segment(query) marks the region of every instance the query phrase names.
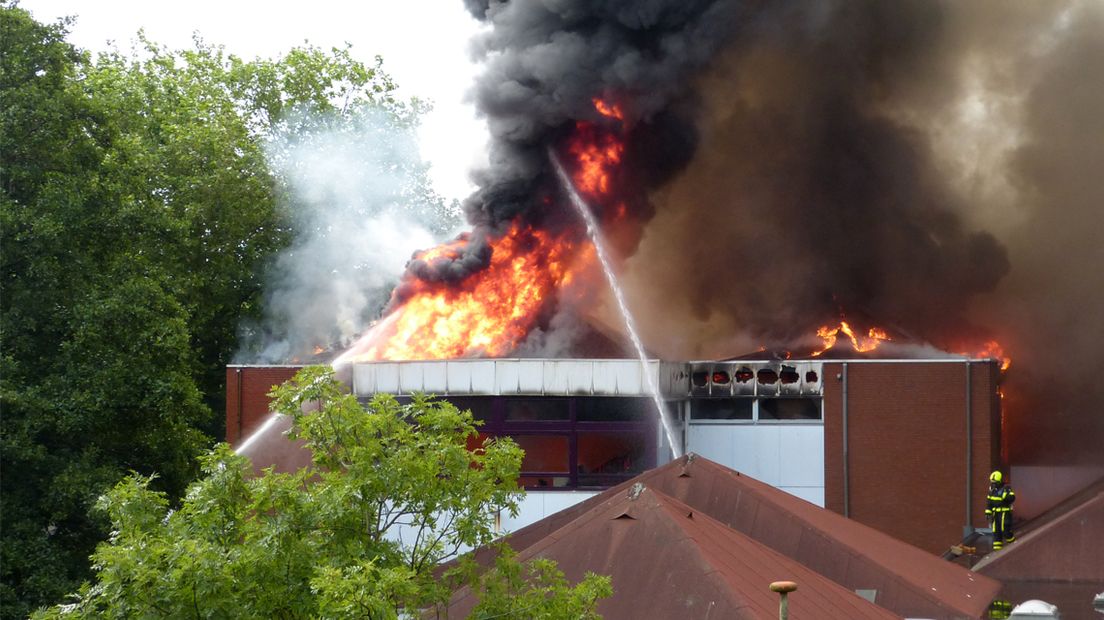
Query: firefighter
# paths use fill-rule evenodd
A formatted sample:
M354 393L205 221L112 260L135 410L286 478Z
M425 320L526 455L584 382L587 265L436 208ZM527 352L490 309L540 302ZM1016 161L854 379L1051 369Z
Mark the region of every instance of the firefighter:
M993 533L993 550L1001 550L1006 543L1012 543L1015 539L1012 529L1012 505L1015 500L1015 494L1011 487L1005 484L1001 471L997 470L991 473L985 513Z

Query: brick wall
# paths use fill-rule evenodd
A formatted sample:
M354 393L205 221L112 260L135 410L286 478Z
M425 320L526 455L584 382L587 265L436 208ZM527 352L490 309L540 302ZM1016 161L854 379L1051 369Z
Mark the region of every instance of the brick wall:
M267 395L271 389L289 379L303 367L300 366L229 366L226 370L226 441L232 445L237 445L239 441L247 437L265 420L269 412L269 399Z
M825 493L826 507L931 552L940 554L961 538L966 520L968 498L971 526L984 527L984 500L989 474L999 463L999 397L996 383L999 371L995 362L851 362L846 364L847 408L847 478L848 506L844 506L843 401L845 363L833 362L825 364ZM970 471L967 475L967 436L972 444ZM971 429L967 430L967 387L968 383Z

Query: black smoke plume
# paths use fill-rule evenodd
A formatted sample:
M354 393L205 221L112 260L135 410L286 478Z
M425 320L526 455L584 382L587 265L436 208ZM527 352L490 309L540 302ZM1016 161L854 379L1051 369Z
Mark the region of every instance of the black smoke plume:
M546 154L583 122L603 124L593 99L615 100L625 111L626 158L617 185L643 229L642 237L622 248L630 299L651 349L670 358L721 356L799 340L840 314L857 315L945 350L965 338L998 337L1015 359L1008 386L1025 410L1010 412L1009 428L1035 440L1012 445L1012 460L1051 458L1100 462L1104 440L1104 391L1095 360L1104 339L1104 241L1104 79L1104 5L1096 1L1034 2L924 0L872 1L573 0L514 2L468 0L469 9L490 26L477 47L486 67L473 95L492 132L490 166L474 174L480 188L464 205L470 222L486 235L517 219L540 226L562 225L571 212L557 195ZM431 265L422 278L463 276L466 266Z

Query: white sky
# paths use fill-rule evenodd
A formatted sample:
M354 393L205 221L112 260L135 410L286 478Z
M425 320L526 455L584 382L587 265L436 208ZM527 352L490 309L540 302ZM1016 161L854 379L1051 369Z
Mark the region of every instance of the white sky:
M384 58L384 69L399 83L401 95L432 100L435 109L424 120L419 136L423 157L432 164L432 178L437 191L447 198L464 199L473 188L466 175L471 166L485 161L486 125L475 118L474 106L464 100L478 68L470 61L468 42L481 25L464 10L462 0L372 0L357 2L334 0L311 0L304 2L241 0L191 0L187 2L155 0L25 0L20 4L40 21L51 22L64 15L77 16L68 40L76 46L94 51L108 49L110 40L126 51L140 28L152 40L175 49L191 47L192 32L198 32L208 43L224 45L229 52L242 57L274 57L305 41L326 49L351 43L353 56L370 64L378 53Z

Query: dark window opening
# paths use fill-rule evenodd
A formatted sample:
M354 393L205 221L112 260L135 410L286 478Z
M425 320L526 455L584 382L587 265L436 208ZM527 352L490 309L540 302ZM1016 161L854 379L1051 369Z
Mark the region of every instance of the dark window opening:
M753 420L753 399L749 398L727 399L696 399L691 401L691 419L726 420Z
M569 399L551 398L543 399L510 399L505 401L505 420L510 421L565 421L570 419L570 404Z
M550 476L528 475L523 475L518 478L518 485L522 487L533 489L556 488L562 488L570 486L570 478L567 476Z
M604 489L617 484L655 465L655 405L650 398L611 397L510 397L488 396L442 397L463 410L471 410L475 418L483 422L476 435L467 440L469 450L478 450L488 438L511 438L524 452L518 485L531 490L566 490L578 488ZM407 404L413 399L405 395L396 399Z
M525 452L521 466L521 470L525 472L544 472L569 473L569 442L567 436L546 435L513 435L512 438Z
M487 421L492 418L492 404L490 400L485 398L471 397L449 397L447 400L462 411L471 411L474 419Z
M759 420L821 420L821 408L819 399L797 398L772 398L770 399L760 399L759 404Z
M701 372L696 372L692 373L691 378L692 384L696 387L705 387L708 383L709 373L703 371Z
M576 420L584 422L626 422L647 421L655 407L654 403L648 398L637 398L597 397L595 398L582 398L576 399Z
M807 371L805 375L805 381L808 383L816 383L818 380L818 376L817 372L813 371Z
M775 384L778 380L778 373L772 369L765 368L759 370L757 374L758 382L765 385L770 384Z
M577 461L579 487L607 486L642 472L648 468L644 435L640 433L607 432L605 433L580 433L577 437L578 456Z
M751 380L754 376L754 372L747 366L739 368L735 374L735 378L737 382L742 383L746 383Z
M799 382L799 375L794 367L790 366L782 366L782 369L779 375L780 380L782 384L793 384Z

